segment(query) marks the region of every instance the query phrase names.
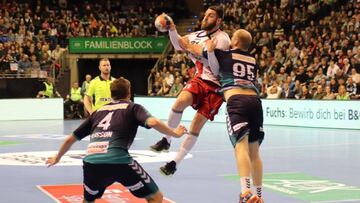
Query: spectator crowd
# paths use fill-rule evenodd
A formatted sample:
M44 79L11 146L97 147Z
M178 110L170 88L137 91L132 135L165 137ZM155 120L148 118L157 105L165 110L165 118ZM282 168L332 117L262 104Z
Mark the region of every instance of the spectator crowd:
M107 0L103 1L89 0L85 1L51 0L33 0L25 1L19 0L13 1L5 0L0 2L0 74L14 75L25 74L30 74L34 77L45 77L49 75L53 77L58 73L61 68L61 58L68 45L69 38L74 37L129 37L156 36L159 34L152 24L157 14L165 11L172 15L181 17L185 12L183 7L178 4L176 0L155 0L147 1L135 0L127 2L120 0Z
M253 39L251 53L255 55L259 68L257 85L259 89L261 97L272 99L284 98L295 99L339 99L344 100L360 98L360 16L360 1L320 0L308 0L292 1L288 0L274 1L265 0L243 1L239 0L231 1L214 1L207 2L209 5L220 2L225 12L223 28L230 36L237 29L244 28L251 32ZM194 74L194 65L183 53L176 53L160 61L150 74L149 79L149 96L175 96L171 90L178 89L177 80L183 87ZM199 29L201 18L197 24Z
M223 6L225 12L224 21L222 29L230 35L237 29L244 28L250 31L253 36L253 44L250 52L256 56L259 68L258 77L258 85L261 97L265 98L326 99L358 99L360 94L360 45L360 5L359 1L342 0L301 0L297 1L285 0L252 0L248 1L234 0L204 0L204 5L219 4ZM161 0L143 1L139 0L127 1L119 1L111 0L101 1L91 0L85 1L47 0L13 1L5 0L0 3L0 76L9 75L17 77L21 75L30 75L34 77L55 77L63 67L62 58L67 49L69 37L126 37L159 36L153 25L154 18L161 12L166 12L176 20L186 16L184 4L174 0L165 1ZM195 73L194 65L184 53L174 53L159 60L156 66L149 75L148 94L152 96L177 96L186 83ZM199 30L200 18L196 25Z

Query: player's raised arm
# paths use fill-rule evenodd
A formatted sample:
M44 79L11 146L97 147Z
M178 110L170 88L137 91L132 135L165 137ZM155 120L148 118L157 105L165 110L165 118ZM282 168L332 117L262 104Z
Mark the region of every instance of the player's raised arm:
M170 40L176 51L177 50L183 50L179 45L178 41L181 37L178 33L176 29L176 27L171 17L166 14L167 13L162 13L162 14L158 16L155 20L155 26L159 32L167 32L168 30L169 34Z
M179 42L178 42L181 37L178 33L175 27L175 25L171 26L171 27L169 31L169 34L170 40L176 51L177 50L183 50L181 46L179 44Z
M171 18L170 17L168 18L170 22L169 37L171 42L175 49L176 50L183 50L181 46L179 44L179 42L178 42L181 37L178 33L176 29L176 26Z

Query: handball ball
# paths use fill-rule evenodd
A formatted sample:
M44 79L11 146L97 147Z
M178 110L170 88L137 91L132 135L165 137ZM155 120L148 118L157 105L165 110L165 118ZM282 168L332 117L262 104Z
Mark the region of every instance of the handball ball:
M163 13L164 14L159 15L155 20L155 27L156 27L158 31L163 32L165 32L168 31L170 28L171 23L172 25L172 21L171 17Z

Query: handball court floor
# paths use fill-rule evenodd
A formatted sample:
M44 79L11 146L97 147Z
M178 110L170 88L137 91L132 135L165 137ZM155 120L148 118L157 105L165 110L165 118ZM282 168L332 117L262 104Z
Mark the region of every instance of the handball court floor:
M264 126L266 136L261 148L261 152L264 164L264 197L267 203L290 203L315 202L319 203L348 202L355 202L360 203L360 130L307 128L276 126ZM71 150L75 150L70 160L65 160L69 165L62 164L49 168L45 166L44 162L49 153L54 154L59 147L66 135L70 133L80 124L81 120L43 120L39 121L0 121L0 203L28 203L81 202L81 193L74 194L65 201L60 199L56 201L53 193L68 193L63 189L55 188L55 192L45 192L40 186L56 185L65 186L82 183L82 176L81 157L88 142L86 140L76 143ZM160 139L161 135L153 129L149 130L139 127L138 135L131 148L131 152L156 182L166 198L177 203L237 203L240 189L232 146L227 135L225 123L215 123L207 122L190 156L182 162L175 175L168 177L159 174L159 167L174 156L173 152L177 151L182 139L173 139L170 153L164 153L158 154L148 151L148 146ZM101 202L137 203L141 201L122 198L120 194L116 199ZM113 193L126 194L118 191L113 189ZM182 123L189 127L189 122ZM75 192L74 188L66 191Z

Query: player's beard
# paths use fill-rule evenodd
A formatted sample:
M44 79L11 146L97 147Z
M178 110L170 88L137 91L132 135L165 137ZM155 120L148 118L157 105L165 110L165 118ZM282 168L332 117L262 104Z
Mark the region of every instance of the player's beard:
M216 25L216 21L215 21L211 23L206 23L202 22L201 25L201 29L207 31L209 31L213 29Z

